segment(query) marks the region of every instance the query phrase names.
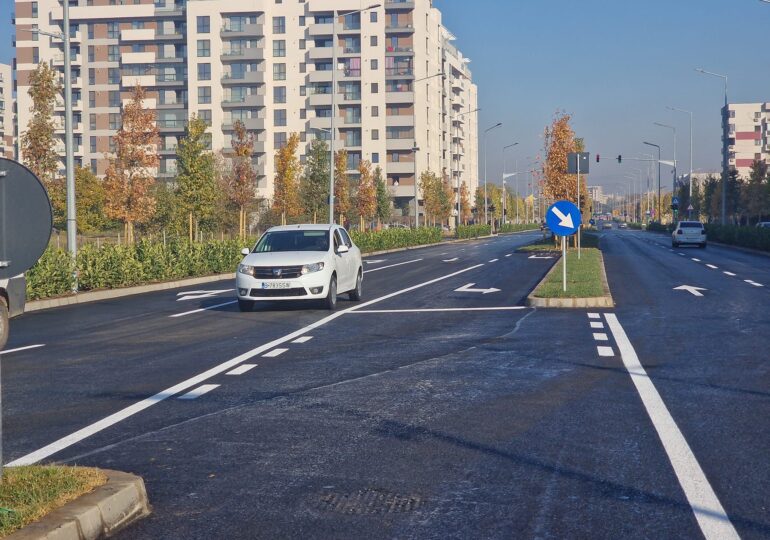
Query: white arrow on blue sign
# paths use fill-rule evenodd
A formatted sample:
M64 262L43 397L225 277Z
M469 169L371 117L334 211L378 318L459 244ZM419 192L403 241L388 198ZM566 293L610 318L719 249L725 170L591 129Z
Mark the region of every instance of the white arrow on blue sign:
M559 236L569 236L575 234L578 230L582 222L582 218L581 213L575 204L569 201L563 200L556 202L550 206L546 215L546 222L553 233Z

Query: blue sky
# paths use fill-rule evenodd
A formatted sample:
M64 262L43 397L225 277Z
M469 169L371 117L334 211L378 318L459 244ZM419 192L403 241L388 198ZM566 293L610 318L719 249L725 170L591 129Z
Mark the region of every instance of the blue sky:
M680 171L689 168L689 136L687 115L665 110L667 105L694 111L695 169L718 170L720 166L720 109L722 101L722 81L696 73L693 68L700 67L730 76L730 101L770 101L770 61L767 38L762 29L770 26L770 6L754 0L584 0L433 0L444 15L444 24L458 37L456 44L472 60L471 67L479 89L480 129L501 121L505 125L488 138L489 181L499 179L502 172L501 147L516 141L521 144L508 154L511 164L517 157L522 170L528 158L542 152L542 131L558 109L572 113L577 134L585 138L589 152L602 154L602 164L593 162L589 184L599 183L616 192L627 180L622 177L645 165L626 161L622 166L610 158L621 154L630 158L648 149L641 144L645 139L662 145L664 159L672 158L673 138L671 131L652 125L656 121L678 126ZM14 54L11 45L13 1L0 0L0 55L0 61L9 62Z

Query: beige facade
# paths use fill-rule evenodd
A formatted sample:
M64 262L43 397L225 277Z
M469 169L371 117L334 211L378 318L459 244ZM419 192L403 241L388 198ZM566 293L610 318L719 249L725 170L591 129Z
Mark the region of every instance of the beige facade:
M161 136L159 177L173 179L176 170L175 147L191 114L210 121L212 149L227 152L232 146L233 123L241 119L256 138L254 161L258 170L258 195L270 199L273 187L274 154L292 133L300 134L302 160L313 137L328 138L332 113L335 117L336 149L346 148L350 175L356 175L359 159L381 167L397 204L407 206L414 194L415 154L417 171L430 170L467 183L472 192L478 183L477 94L466 59L452 44L454 38L442 24L440 11L428 0L384 0L379 8L359 14L347 14L361 8L360 0L254 1L247 4L222 0L191 0L176 5L172 0L143 0L137 5L108 0L81 0L71 8L76 161L103 175L112 136L120 121L120 106L137 82L148 89L148 103L155 107ZM29 98L26 93L28 74L41 59L62 67L62 40L40 36L36 41L28 30L34 25L51 32L60 32L61 10L58 0L16 1L18 88L21 132L28 121ZM332 45L337 49L336 111L332 111Z
M14 112L13 85L12 70L10 65L4 64L0 64L0 156L11 159L15 159L15 149Z
M722 110L723 118L723 161L727 169L736 169L740 177L745 179L749 177L753 161L762 161L770 165L770 136L768 132L770 125L770 103L744 103L742 104L730 104Z

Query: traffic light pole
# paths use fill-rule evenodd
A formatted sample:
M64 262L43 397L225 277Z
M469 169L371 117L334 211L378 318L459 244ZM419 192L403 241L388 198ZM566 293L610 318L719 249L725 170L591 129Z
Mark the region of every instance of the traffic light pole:
M578 153L577 158L577 205L579 211L580 209L580 153ZM581 258L581 237L582 219L581 223L578 227L577 234L578 260Z

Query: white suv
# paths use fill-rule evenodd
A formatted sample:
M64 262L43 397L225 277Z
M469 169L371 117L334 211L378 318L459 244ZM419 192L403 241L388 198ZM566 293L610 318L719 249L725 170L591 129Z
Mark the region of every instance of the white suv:
M290 225L270 228L259 240L253 250L246 248L242 251L244 258L238 266L236 277L236 289L240 311L250 311L257 301L296 300L322 300L328 309L333 310L336 306L338 293L348 293L351 300L358 301L362 296L363 270L360 249L353 243L345 229L336 225Z
M672 247L677 247L683 244L696 244L701 248L705 248L707 244L707 238L705 228L701 222L695 221L680 221L672 234Z

